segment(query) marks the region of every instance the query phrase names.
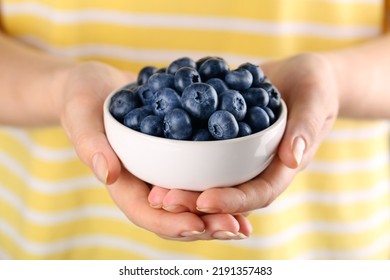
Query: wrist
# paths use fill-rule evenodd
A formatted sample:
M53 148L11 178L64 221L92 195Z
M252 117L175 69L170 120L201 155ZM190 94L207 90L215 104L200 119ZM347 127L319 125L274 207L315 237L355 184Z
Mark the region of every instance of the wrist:
M378 119L389 118L390 114L387 106L389 97L388 93L390 89L387 77L390 69L390 56L388 50L390 43L390 36L385 36L355 47L347 48L337 51L324 54L329 61L333 70L335 79L337 85L339 101L339 115L343 117L354 118Z
M60 123L62 113L66 97L66 90L68 86L68 82L72 73L74 68L78 65L78 62L72 61L63 61L47 69L47 73L48 85L49 91L48 102L50 107L48 110L47 118L47 122L56 124Z
M346 108L348 108L348 104L350 103L348 99L348 95L344 94L346 85L347 85L348 81L343 73L344 64L344 60L342 56L335 52L330 52L328 53L324 53L323 55L327 62L331 70L332 76L332 80L329 82L333 83L333 88L336 92L338 103L338 115L345 115Z

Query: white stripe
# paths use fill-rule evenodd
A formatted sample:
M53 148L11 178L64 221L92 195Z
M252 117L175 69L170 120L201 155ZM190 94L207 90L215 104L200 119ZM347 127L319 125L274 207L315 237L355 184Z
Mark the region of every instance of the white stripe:
M373 126L353 128L349 129L344 128L340 129L335 129L330 132L325 139L328 141L336 141L361 140L374 139L377 137L385 136L389 137L390 129L390 121L383 121Z
M100 187L104 186L99 182L95 176L91 175L82 176L70 178L70 179L54 181L49 181L36 178L30 174L27 170L16 161L0 151L0 165L2 165L13 173L27 186L31 189L35 191L47 194L61 194L67 192L84 189Z
M0 260L7 260L11 259L10 255L7 254L9 253L6 253L0 246Z
M5 3L3 10L4 14L9 15L34 14L56 23L67 24L97 22L122 25L127 26L135 26L165 28L180 29L207 30L226 31L255 34L284 35L303 35L325 37L337 39L352 39L365 38L375 36L380 33L379 27L366 27L334 26L322 24L311 24L296 22L283 22L277 23L268 21L264 21L227 17L216 17L170 14L146 14L103 10L91 9L87 9L76 11L71 11L57 10L46 5L37 3Z
M386 259L390 259L390 233L376 239L373 243L366 247L352 250L332 250L328 249L318 250L310 250L299 255L293 259L299 260L320 259L343 259L347 260L350 259L369 259L379 253L385 251L383 250L387 248L388 251Z
M253 215L260 215L281 212L300 205L304 205L312 203L320 204L330 206L344 206L348 207L349 204L370 202L383 197L390 197L390 181L386 180L378 183L377 185L367 187L361 190L349 191L344 191L336 193L315 191L307 191L295 194L283 194L275 201L267 207L254 211Z
M48 213L34 210L35 209L30 208L24 203L23 199L10 191L0 184L0 198L6 202L17 211L23 219L27 220L30 222L44 226L54 226L63 223L67 223L90 218L100 218L117 220L122 221L128 221L120 210L115 207L86 205L74 209Z
M314 172L327 173L336 174L354 172L364 172L376 170L380 168L386 167L390 162L390 154L387 152L385 152L366 159L337 162L329 162L314 160L310 163L306 169L307 171Z
M93 249L102 248L110 248L144 256L151 259L196 259L192 256L187 254L171 253L168 251L158 251L155 247L144 245L142 243L114 236L93 234L89 235L80 236L48 243L36 242L26 239L15 229L0 219L0 231L10 239L13 240L20 249L28 254L30 254L44 258L54 254L59 254L74 249L89 248Z
M133 62L137 62L146 64L157 63L165 64L179 57L187 56L196 60L202 57L213 55L224 57L231 66L238 65L242 63L250 61L259 64L267 60L265 57L242 55L237 55L232 53L219 51L215 53L194 51L148 49L144 48L142 49L104 44L86 44L68 47L52 46L35 37L20 37L19 39L27 43L54 55L75 58L89 58L93 57L115 59Z
M304 235L312 233L337 234L348 235L353 234L355 235L360 233L382 225L388 224L390 217L390 206L381 211L378 211L368 218L353 222L336 222L314 221L305 222L294 225L285 230L271 236L253 236L248 239L241 240L239 244L249 248L270 248L282 245L289 242L293 242L295 239L304 238Z
M11 259L11 257L8 253L3 250L4 249L0 247L0 260L7 260Z
M8 134L15 139L25 146L29 153L31 153L33 157L39 158L40 160L49 161L60 162L65 161L74 160L78 158L76 153L73 148L50 148L34 143L27 133L23 129L8 127L1 127L1 130Z

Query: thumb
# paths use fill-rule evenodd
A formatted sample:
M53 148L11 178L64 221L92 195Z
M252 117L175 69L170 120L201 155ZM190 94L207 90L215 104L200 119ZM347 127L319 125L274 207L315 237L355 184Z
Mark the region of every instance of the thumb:
M278 155L282 163L291 168L303 167L307 164L306 155L313 155L325 134L330 128L335 117L334 116L331 104L328 99L327 89L322 87L315 83L296 84L292 84L288 74L289 69L282 69L287 66L281 61L274 60L265 62L261 66L266 76L268 76L282 94L283 99L286 103L288 110L288 116L286 128L283 138L279 146ZM327 104L331 106L323 106Z
M324 104L328 103L323 99L321 93L308 90L307 88L306 94L298 94L294 95L294 98L287 98L285 99L288 109L288 116L286 128L284 135L279 147L278 154L279 157L284 164L290 168L305 167L308 161L307 159L312 157L323 139L333 124L335 117Z

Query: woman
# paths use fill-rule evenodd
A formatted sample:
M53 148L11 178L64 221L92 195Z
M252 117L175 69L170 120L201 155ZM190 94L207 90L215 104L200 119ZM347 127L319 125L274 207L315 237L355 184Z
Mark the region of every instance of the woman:
M378 1L249 1L244 6L236 1L190 2L182 8L179 1L131 1L111 1L105 4L98 1L13 1L2 1L2 19L0 83L2 97L0 120L5 126L1 129L0 229L1 255L5 258L188 258L280 259L299 258L389 258L389 149L387 124L362 119L388 119L389 86L386 82L386 74L390 68L389 37L379 38L383 29L385 2ZM235 188L194 193L152 188L123 170L105 138L101 117L102 102L110 91L132 80L139 69L147 64L162 66L183 55L199 58L206 55L222 55L232 66L246 61L262 63L265 72L281 92L289 108L288 126L276 158L268 169L256 179ZM203 242L175 242L171 240L247 239L239 242L207 242L207 253ZM112 201L116 204L134 225L122 217ZM336 120L337 116L358 120ZM108 195L102 184L107 185Z

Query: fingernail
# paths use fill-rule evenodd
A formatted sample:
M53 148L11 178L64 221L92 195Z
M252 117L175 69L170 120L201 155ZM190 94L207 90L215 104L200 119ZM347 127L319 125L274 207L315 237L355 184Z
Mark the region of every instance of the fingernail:
M101 182L105 184L107 183L108 173L108 165L106 160L103 154L101 153L97 153L92 157L93 170L96 176Z
M180 235L183 237L188 237L197 236L202 234L205 233L205 230L201 231L186 231L181 233Z
M199 208L197 207L196 209L201 212L212 214L218 213L221 212L220 209L206 208Z
M237 239L245 239L249 237L244 234L239 232L237 235Z
M306 146L305 142L301 137L297 137L294 141L293 146L293 152L294 158L296 162L297 166L299 166L302 160L303 156Z
M233 233L229 231L219 231L215 232L212 236L213 236L213 238L221 240L225 240L234 239L239 235L234 233Z
M162 204L150 204L150 207L157 209L161 209L162 208Z
M166 206L162 206L163 209L169 212L173 212L179 210L180 210L185 207L181 206L182 205L168 205Z

